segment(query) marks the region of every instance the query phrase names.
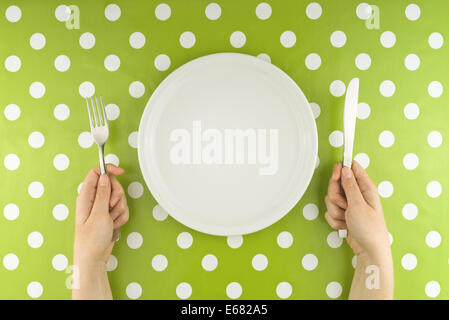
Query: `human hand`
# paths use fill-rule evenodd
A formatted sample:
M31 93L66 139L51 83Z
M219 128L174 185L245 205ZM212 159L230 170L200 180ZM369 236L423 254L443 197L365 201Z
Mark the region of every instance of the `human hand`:
M382 254L388 254L389 250L389 241L388 234L377 189L361 165L353 160L352 168L342 167L341 163L336 164L333 168L333 173L329 183L328 194L325 199L327 210L325 217L330 226L335 229L348 229L347 242L357 256L364 254L371 256Z

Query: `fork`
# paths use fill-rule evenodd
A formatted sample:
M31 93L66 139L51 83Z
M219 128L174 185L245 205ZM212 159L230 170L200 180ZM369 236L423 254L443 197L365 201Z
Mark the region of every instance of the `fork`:
M92 96L89 103L89 98L86 99L87 108L90 122L91 134L98 147L99 151L99 156L100 168L101 174L107 174L107 170L104 157L104 147L107 140L109 136L109 130L107 118L103 101L100 95L100 100L101 104L100 105L96 96L95 97L95 102L93 96ZM120 229L118 228L113 231L113 235L112 240L117 242L120 238Z

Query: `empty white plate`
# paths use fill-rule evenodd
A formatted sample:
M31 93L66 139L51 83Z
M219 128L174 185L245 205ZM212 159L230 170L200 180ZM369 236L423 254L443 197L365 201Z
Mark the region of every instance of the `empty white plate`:
M140 123L138 138L138 156L144 179L155 199L172 217L190 228L213 235L242 235L263 229L279 220L292 209L302 196L309 184L315 168L317 153L317 134L315 122L309 105L303 93L293 80L276 66L248 55L232 53L221 53L206 56L190 61L173 72L157 87L147 104Z

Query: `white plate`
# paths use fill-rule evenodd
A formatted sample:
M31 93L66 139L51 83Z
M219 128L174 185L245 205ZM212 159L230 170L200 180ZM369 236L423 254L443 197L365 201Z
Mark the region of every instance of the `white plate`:
M138 156L144 179L155 199L171 216L183 224L195 230L214 235L242 235L266 228L280 219L292 209L302 196L309 184L315 168L317 152L317 134L315 122L309 105L302 91L290 77L274 65L248 55L232 53L220 53L206 56L190 61L173 72L157 87L147 104L140 123L138 138ZM250 136L244 144L244 149L229 133L239 133L234 129L243 129ZM269 162L257 153L271 147ZM276 129L278 136L278 149L272 141L276 141ZM219 148L220 135L225 148ZM211 140L200 141L203 134ZM243 164L235 157L243 155ZM276 171L276 153L279 157ZM220 165L220 159L228 162Z

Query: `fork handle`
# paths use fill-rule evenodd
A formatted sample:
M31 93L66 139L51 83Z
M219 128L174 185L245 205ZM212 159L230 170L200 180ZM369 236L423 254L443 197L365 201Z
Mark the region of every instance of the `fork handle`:
M100 168L101 174L107 174L107 170L104 157L104 145L100 146L99 147L99 156ZM118 241L120 238L120 228L116 228L118 229L114 229L113 232L112 241Z

